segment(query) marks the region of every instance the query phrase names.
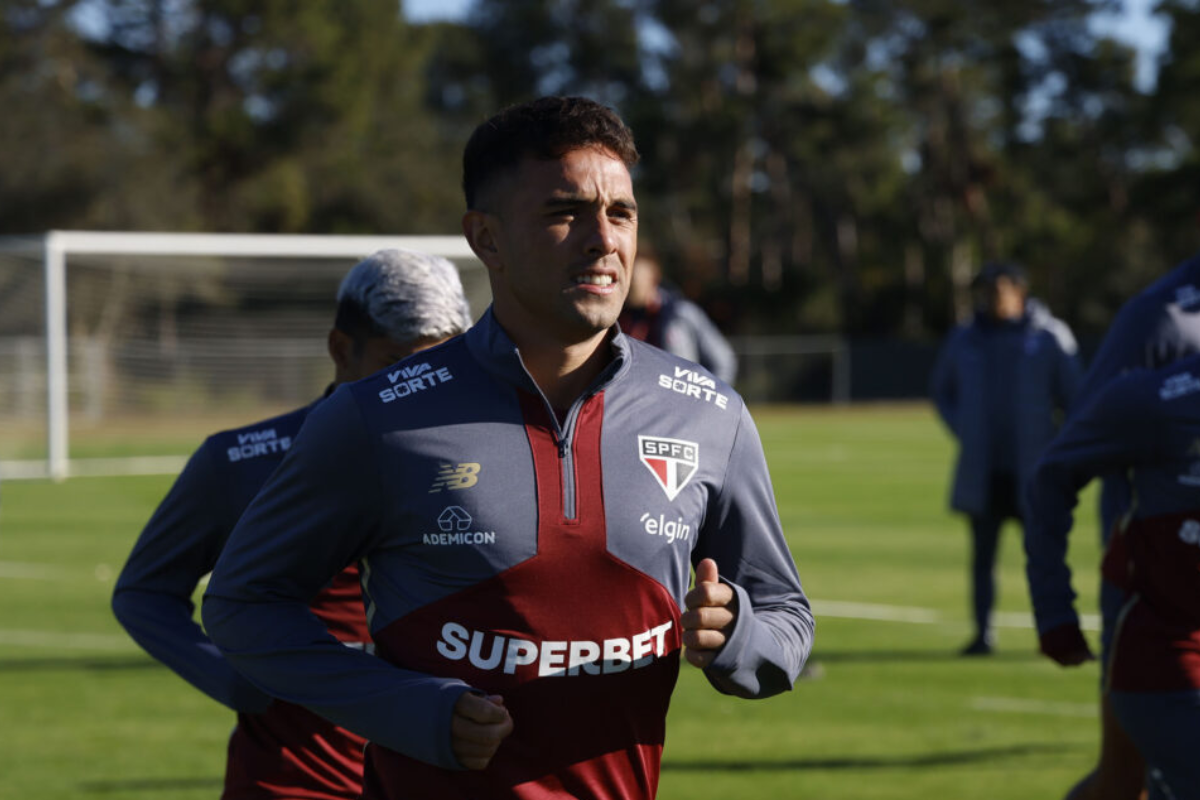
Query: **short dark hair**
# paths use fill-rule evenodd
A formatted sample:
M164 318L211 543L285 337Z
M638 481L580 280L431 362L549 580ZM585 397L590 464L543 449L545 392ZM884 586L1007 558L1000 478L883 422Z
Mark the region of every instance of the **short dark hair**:
M612 109L587 98L550 96L505 108L477 127L467 143L463 156L463 189L468 209L475 209L481 190L498 175L514 167L527 156L543 160L557 159L573 150L589 147L600 147L609 150L630 168L640 159L631 131Z

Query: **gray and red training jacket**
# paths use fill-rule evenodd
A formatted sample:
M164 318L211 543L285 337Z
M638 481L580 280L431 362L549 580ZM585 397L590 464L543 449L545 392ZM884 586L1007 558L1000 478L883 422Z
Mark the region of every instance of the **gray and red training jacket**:
M1078 626L1066 557L1068 536L1079 491L1095 476L1116 470L1129 476L1134 501L1125 519L1113 529L1103 564L1104 577L1127 592L1128 599L1119 619L1107 673L1111 688L1120 691L1168 691L1200 687L1200 356L1194 355L1163 369L1133 371L1111 382L1074 415L1042 457L1029 488L1025 537L1027 570L1039 633L1044 635L1064 625Z
M1078 396L1085 398L1094 396L1109 382L1128 370L1158 368L1200 351L1200 253L1181 263L1130 299L1122 306L1109 328L1084 377ZM1119 518L1128 510L1131 500L1129 483L1121 473L1110 473L1104 476L1100 506L1102 542L1106 542Z
M203 611L206 627L231 662L263 690L313 709L368 738L365 798L651 798L656 792L669 698L677 676L681 643L680 614L692 564L711 556L737 595L739 615L729 640L705 673L722 693L761 698L789 689L812 647L813 619L780 525L761 443L740 396L693 364L612 331L612 362L560 421L525 370L516 348L489 312L470 332L338 391L311 414L291 451L236 528L210 580ZM450 717L460 694L471 690L502 695L515 725L485 772L463 772L451 750ZM349 651L330 638L306 607L313 594L344 566L360 560L376 657Z
M260 800L301 797L317 800L348 800L361 794L364 740L304 708L273 700L235 671L193 619L192 595L203 576L210 572L238 518L280 462L313 405L262 422L210 436L191 458L144 528L118 580L112 602L115 615L139 646L206 694L237 712L238 722L229 743L223 800ZM357 567L353 564L316 593L311 608L332 636L349 645L361 647L369 641Z

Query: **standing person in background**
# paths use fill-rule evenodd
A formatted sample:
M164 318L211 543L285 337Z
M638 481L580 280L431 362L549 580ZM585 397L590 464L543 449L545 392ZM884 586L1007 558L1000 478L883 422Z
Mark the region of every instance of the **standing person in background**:
M995 566L1000 530L1005 519L1023 519L1022 490L1041 451L1054 436L1059 421L1073 402L1083 373L1076 355L1077 346L1069 328L1035 300L1028 298L1025 274L1016 264L994 263L986 265L974 281L978 308L972 321L953 330L941 352L933 373L931 393L939 415L960 444L950 507L969 516L972 540L971 579L975 636L961 652L969 656L992 654L994 645L991 617L995 596Z
M1132 371L1107 383L1096 395L1086 398L1042 457L1029 487L1026 549L1035 615L1044 651L1063 666L1075 666L1094 658L1079 626L1070 571L1066 566L1067 538L1079 492L1096 476L1119 471L1128 477L1135 500L1110 535L1102 569L1106 579L1126 596L1109 649L1105 688L1113 714L1150 768L1147 774L1152 800L1200 798L1200 761L1197 757L1196 735L1200 730L1200 356L1194 355L1163 369ZM1133 798L1141 791L1142 777L1126 762L1110 762L1107 769L1073 791L1073 797Z
M724 383L661 382L692 364L623 335L615 323L628 289L637 244L638 212L629 169L639 160L632 134L612 110L582 97L547 97L504 110L477 126L464 151L465 236L488 270L494 303L468 334L337 392L313 412L289 454L243 516L213 572L204 601L203 621L222 652L258 686L331 717L369 739L363 793L369 800L536 798L652 800L657 790L668 706L683 654L721 693L762 698L790 689L811 649L814 621L781 526L760 439L742 399ZM307 598L347 564L361 560L376 658L336 645L307 608Z
M1200 254L1183 262L1127 302L1117 314L1087 372L1080 391L1081 397L1089 400L1126 371L1142 368L1155 369L1200 351ZM1101 687L1102 740L1097 767L1082 779L1067 796L1072 800L1132 800L1142 792L1144 771L1141 757L1114 717L1107 688ZM1110 536L1132 504L1132 491L1125 470L1113 470L1103 474L1100 504L1100 539L1107 548ZM1070 665L1084 636L1066 620L1043 615L1038 620L1042 652L1060 664ZM1026 548L1032 554L1028 577L1036 605L1040 593L1053 590L1066 568L1065 555L1041 554L1035 561L1032 553L1044 543L1027 537ZM1102 671L1107 672L1111 642L1126 596L1121 589L1102 576L1100 590Z
M716 377L730 384L734 382L738 366L736 355L726 339L701 308L674 290L662 285L662 266L656 254L644 246L639 249L626 302L618 322L625 335L648 343L705 367Z
M223 800L293 799L339 800L361 796L364 739L296 705L271 699L234 670L194 621L191 597L202 577L211 571L238 518L280 461L317 401L290 413L242 428L214 434L197 450L141 534L117 583L112 602L116 617L140 646L204 693L237 712L238 720L229 745ZM328 335L328 351L334 365L334 381L325 395L340 383L360 380L406 356L465 331L470 325L469 311L455 267L444 259L414 252L385 249L353 267L339 286L335 325ZM347 646L363 648L369 641L357 566L349 566L321 590L311 608L329 632Z

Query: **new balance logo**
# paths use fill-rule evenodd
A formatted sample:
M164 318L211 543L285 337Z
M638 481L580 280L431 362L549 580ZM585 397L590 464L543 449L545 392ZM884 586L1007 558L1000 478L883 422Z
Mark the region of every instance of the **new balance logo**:
M461 490L475 486L479 481L478 475L481 470L481 464L472 462L455 464L442 464L435 480L428 493L436 493L446 490Z
M661 374L658 379L659 386L683 395L715 404L718 408L725 409L728 404L728 396L717 391L715 381L710 377L692 369L680 366L675 366L673 375Z

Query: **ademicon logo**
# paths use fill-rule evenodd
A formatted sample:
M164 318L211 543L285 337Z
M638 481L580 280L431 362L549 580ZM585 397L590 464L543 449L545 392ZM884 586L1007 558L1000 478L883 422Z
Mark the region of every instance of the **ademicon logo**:
M642 463L648 468L667 495L668 500L672 501L687 484L699 468L698 443L677 439L638 435L639 457Z

